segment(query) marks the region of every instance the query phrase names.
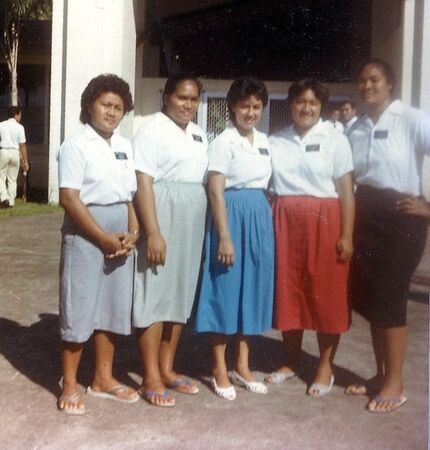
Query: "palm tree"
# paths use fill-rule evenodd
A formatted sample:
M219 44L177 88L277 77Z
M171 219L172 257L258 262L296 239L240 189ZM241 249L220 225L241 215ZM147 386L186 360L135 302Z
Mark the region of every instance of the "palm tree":
M4 55L8 68L10 76L10 102L12 106L18 106L17 70L19 41L23 23L27 19L40 19L50 17L52 10L52 0L0 0L0 28L2 35L0 41L0 47Z

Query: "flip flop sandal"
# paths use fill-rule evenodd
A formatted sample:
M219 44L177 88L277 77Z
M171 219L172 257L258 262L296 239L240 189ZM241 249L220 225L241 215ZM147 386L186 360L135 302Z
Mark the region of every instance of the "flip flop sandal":
M60 402L66 402L73 403L77 405L79 401L83 397L77 392L74 393L69 395L64 394L60 395L60 396L57 401L57 408L63 413L69 415L81 415L85 414L85 405L79 408L68 407L64 406L62 409L60 406Z
M168 388L176 391L181 393L193 395L198 394L199 390L198 386L193 383L188 379L178 379L167 385ZM181 390L180 387L182 386L193 386L194 388L190 390Z
M138 392L142 397L145 400L153 406L164 407L171 407L175 406L175 399L171 397L168 390L166 390L162 393L154 391L148 390L139 390ZM155 399L165 400L169 399L169 396L171 400L167 402L161 403L156 403Z
M296 372L291 371L289 372L285 372L275 371L265 377L265 382L269 384L280 384L287 380L291 379L297 376Z
M309 388L307 391L307 394L312 397L318 398L326 396L332 389L334 382L334 377L335 376L331 375L330 384L328 385L317 383L313 383ZM316 391L312 394L311 391Z
M366 407L366 410L371 413L380 414L385 414L393 412L400 408L403 405L408 401L407 397L403 395L396 397L382 397L378 395L376 395L368 404ZM376 402L375 408L376 407L381 403L384 402L390 402L394 403L394 407L390 409L386 410L381 410L379 411L375 409L369 409L369 405L372 401Z
M139 396L137 392L133 395L129 397L119 397L117 393L122 392L129 390L128 386L122 385L118 385L106 391L95 391L88 385L86 392L89 396L118 401L124 403L134 403L139 400Z

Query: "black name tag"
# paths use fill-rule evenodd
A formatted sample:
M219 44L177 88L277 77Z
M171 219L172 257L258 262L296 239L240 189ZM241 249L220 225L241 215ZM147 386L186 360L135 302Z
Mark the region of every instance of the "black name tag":
M388 135L388 130L375 130L374 133L374 139L387 139Z
M269 155L268 149L266 148L260 148L258 149L260 154L263 155Z
M319 152L320 150L320 144L312 144L310 145L306 145L305 150L307 152Z
M128 160L127 155L125 152L115 152L115 156L117 160Z
M198 135L192 134L192 136L194 140L195 141L199 142L203 142L202 137Z

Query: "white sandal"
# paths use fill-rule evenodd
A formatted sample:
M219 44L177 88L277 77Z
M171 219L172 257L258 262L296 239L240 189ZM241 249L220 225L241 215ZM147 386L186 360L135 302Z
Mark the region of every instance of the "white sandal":
M297 376L296 372L291 371L287 372L275 371L265 377L265 382L269 384L280 384L287 380L291 379Z
M334 382L334 377L335 376L331 375L330 384L328 385L317 383L313 383L309 388L307 392L307 394L311 396L312 397L322 397L327 395L332 389ZM316 391L312 394L311 391Z
M240 374L233 370L232 372L231 370L230 376L233 382L241 384L245 386L247 390L253 393L260 394L267 394L268 390L266 385L264 383L255 381L249 381L244 378Z
M210 381L213 389L216 395L222 398L230 401L235 399L236 397L236 391L234 387L235 386L230 386L226 388L225 388L218 386L215 377L213 377Z

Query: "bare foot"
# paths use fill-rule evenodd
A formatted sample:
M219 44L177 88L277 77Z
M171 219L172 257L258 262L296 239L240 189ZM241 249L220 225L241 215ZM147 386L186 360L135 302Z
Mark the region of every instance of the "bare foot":
M163 377L163 382L168 388L184 394L197 394L199 391L199 387L193 382L184 375L175 373L176 372L172 372L167 375Z
M332 369L330 364L325 364L321 366L318 366L313 383L315 384L328 385L330 384L332 375L333 375Z
M85 413L85 404L83 400L82 396L78 391L77 382L67 382L61 381L62 388L62 392L57 401L57 408L67 414L72 415L81 415Z
M250 367L242 367L236 366L235 371L243 378L248 382L252 382L256 380L255 379L252 373L249 368Z
M169 393L165 386L160 382L145 382L139 387L138 393L149 403L155 406L166 407L171 407L175 405L175 398L169 395Z
M367 407L368 411L375 413L389 413L394 411L404 404L407 400L406 396L402 394L398 396L392 397L383 397L379 395L375 396L368 404Z
M362 384L361 383L357 383L349 385L345 390L345 394L353 396L354 395L372 395L376 393L381 385L382 385L383 381L382 377L376 375Z
M232 386L228 373L225 371L218 370L214 368L213 371L213 376L215 380L218 387L223 388L228 388Z

